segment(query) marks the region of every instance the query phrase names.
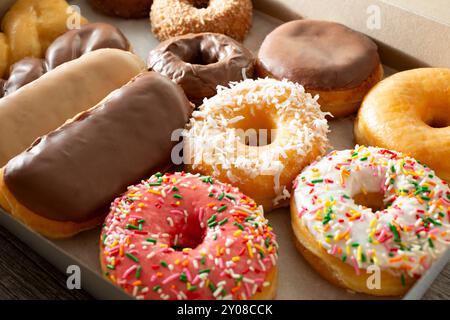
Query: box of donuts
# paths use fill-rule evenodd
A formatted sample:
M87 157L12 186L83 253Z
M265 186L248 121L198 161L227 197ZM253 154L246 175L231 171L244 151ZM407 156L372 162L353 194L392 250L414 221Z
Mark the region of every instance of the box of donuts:
M125 1L79 0L13 0L0 3L0 224L61 270L80 270L82 288L99 299L187 300L308 299L420 299L450 259L450 166L447 160L450 150L450 59L444 46L450 42L450 27L435 16L442 0L428 2L393 0L380 1L198 0L135 0Z

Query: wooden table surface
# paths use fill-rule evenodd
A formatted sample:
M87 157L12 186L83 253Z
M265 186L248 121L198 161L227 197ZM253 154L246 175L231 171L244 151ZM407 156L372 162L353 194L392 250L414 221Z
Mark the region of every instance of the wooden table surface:
M66 287L66 276L33 251L4 228L0 226L0 299L74 299L78 300L93 299L88 293L82 290L68 290ZM425 295L423 299L450 299L450 262Z

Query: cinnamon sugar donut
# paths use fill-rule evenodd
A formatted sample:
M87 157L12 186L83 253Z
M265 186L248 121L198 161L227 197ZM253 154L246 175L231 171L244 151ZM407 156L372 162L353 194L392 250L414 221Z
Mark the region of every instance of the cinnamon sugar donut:
M243 41L251 26L253 9L251 0L154 0L150 14L152 31L157 38L162 41L175 36L191 33L212 32L225 34L239 41Z

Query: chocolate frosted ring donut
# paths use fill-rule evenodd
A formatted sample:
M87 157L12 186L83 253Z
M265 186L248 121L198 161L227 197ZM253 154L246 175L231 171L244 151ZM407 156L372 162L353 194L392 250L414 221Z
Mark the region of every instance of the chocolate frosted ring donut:
M48 48L46 52L45 59L33 58L24 58L11 66L10 75L9 79L3 83L0 82L0 98L10 94L27 84L37 79L47 72L66 62L76 59L88 52L103 48L110 48L130 51L130 45L127 39L120 30L111 25L103 23L92 23L84 25L79 29L75 29L67 32L56 39Z
M251 0L154 0L152 5L150 14L152 31L156 37L161 41L177 36L191 33L212 32L224 34L229 36L239 41L244 39L251 26L253 9Z
M150 52L148 60L148 65L149 69L165 75L181 86L190 100L197 105L202 103L203 98L211 97L216 94L216 88L218 85L227 86L230 81L240 81L247 77L253 77L255 59L253 55L249 50L239 43L231 38L221 34L209 33L203 33L199 34L192 34L176 37L163 42Z

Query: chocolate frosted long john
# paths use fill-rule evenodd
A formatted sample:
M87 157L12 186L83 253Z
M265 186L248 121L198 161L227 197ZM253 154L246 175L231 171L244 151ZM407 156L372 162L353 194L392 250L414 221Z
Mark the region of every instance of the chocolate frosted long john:
M181 88L168 79L154 72L147 72L138 76L127 85L109 95L105 100L95 107L79 115L71 121L35 142L33 146L10 161L4 169L4 181L10 192L19 203L35 214L50 220L79 222L107 213L107 207L114 198L126 190L127 186L146 177L155 171L169 167L171 150L174 144L171 140L172 131L185 126L192 109Z

